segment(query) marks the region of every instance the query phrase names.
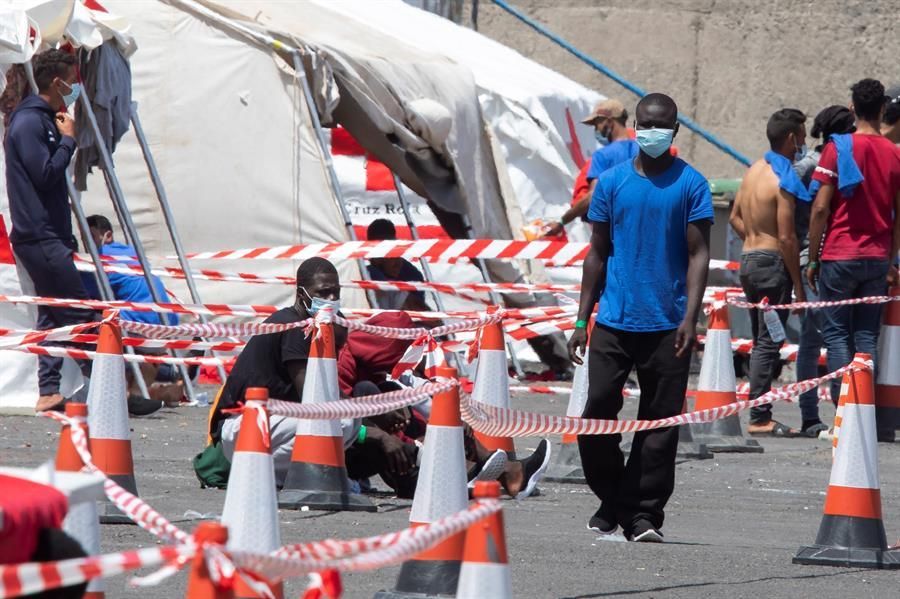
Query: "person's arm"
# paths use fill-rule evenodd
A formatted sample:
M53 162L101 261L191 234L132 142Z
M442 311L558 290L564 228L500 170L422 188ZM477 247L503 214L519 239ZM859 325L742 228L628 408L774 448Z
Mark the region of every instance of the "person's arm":
M579 305L577 320L587 322L592 316L593 308L605 286L607 262L610 248L610 222L594 222L589 250L584 261ZM587 334L586 327L576 327L568 343L569 356L573 363L581 365L587 342Z
M819 256L821 252L821 246L830 213L831 204L835 189L834 185L823 183L818 191L811 210L809 229L809 263L807 267L807 279L812 290L817 293L817 283L819 267Z
M799 302L805 301L805 293L801 277L799 254L799 246L796 234L794 215L796 198L779 188L777 200L776 214L779 249L793 284L795 298Z
M891 286L895 286L900 284L900 273L897 268L898 256L900 252L900 191L899 189L894 199L894 224L893 231L892 250L890 258L891 263L889 269L888 281Z
M597 179L592 179L590 183L589 187L563 215L560 221L550 224L543 236L548 237L556 236L560 234L564 231L564 227L576 219L584 216L587 214L596 184Z
M285 365L291 379L297 392L297 398L296 400L299 404L302 400L302 394L305 382L307 360L290 360Z
M730 225L743 242L746 238L746 230L741 211L741 207L743 194L743 182L735 196L729 221Z
M63 134L60 144L54 152L50 152L44 139L45 133L44 127L38 117L32 117L16 129L16 134L11 141L15 148L35 188L42 191L53 187L63 178L76 148L75 138Z
M707 282L710 254L709 245L711 221L706 219L689 222L686 228L686 236L688 252L688 266L686 279L687 293L687 306L685 316L676 333L675 348L677 357L681 357L692 348L696 335L696 326Z

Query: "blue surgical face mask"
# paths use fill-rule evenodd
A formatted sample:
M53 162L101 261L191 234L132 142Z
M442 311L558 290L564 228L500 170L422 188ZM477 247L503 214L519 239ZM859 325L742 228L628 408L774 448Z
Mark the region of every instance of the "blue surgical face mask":
M315 316L322 308L330 307L333 315L337 315L340 310L340 300L330 300L319 297L313 297L307 292L305 288L300 287L304 294L308 298L309 303L304 302L306 309L310 316Z
M800 148L795 151L794 162L797 162L801 160L806 156L807 152L807 148L806 144L802 144Z
M599 146L604 147L610 143L608 137L599 131L595 131L595 138Z
M642 151L651 157L656 158L668 151L671 146L674 135L674 129L653 128L649 129L636 129L636 141Z
M67 94L63 94L62 97L64 103L67 108L76 102L81 92L81 84L76 82L72 84L65 84L70 88L70 92Z

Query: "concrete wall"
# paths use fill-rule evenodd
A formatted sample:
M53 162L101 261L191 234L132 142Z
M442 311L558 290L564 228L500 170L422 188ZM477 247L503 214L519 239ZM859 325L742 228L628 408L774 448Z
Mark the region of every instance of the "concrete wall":
M770 114L781 107L796 107L813 116L827 105L848 103L850 85L863 77L876 77L887 85L900 82L900 0L511 0L513 4L588 54L645 90L665 92L674 97L682 111L754 161L766 151L765 124ZM609 96L620 98L631 109L637 98L488 0L479 0L478 30L527 56ZM684 157L709 177L738 177L743 166L683 127L676 141Z

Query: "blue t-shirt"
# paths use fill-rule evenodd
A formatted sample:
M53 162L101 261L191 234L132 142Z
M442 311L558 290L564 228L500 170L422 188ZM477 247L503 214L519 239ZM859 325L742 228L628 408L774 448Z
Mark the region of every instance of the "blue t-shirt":
M143 276L112 272L108 272L107 276L116 300L127 301L139 303L154 303L153 297ZM119 313L120 318L130 321L152 324L167 324L173 326L178 324L179 319L177 314L166 314L163 322L162 315L154 312L141 312L124 310ZM130 246L114 242L98 248L101 255L110 255L136 256L135 250ZM90 296L99 298L99 293L94 276L90 273L80 273ZM161 280L154 275L150 275L155 287L164 301L168 301L169 297ZM136 260L120 262L131 266L141 266Z
M618 140L598 149L593 153L589 170L587 176L588 181L599 178L600 175L611 168L636 157L639 152L639 145L633 140L628 139L624 140Z
M637 332L665 331L677 328L685 316L687 299L686 284L688 257L686 231L688 222L714 218L710 187L705 177L684 161L676 158L672 166L663 173L650 179L637 173L631 160L609 170L599 177L587 216L590 221L610 223L611 248L607 264L605 288L599 299L598 323L615 329Z

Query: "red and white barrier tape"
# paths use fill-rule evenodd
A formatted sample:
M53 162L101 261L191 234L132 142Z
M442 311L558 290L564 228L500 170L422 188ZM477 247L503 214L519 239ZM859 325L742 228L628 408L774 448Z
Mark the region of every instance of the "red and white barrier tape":
M0 349L6 349L24 345L39 343L45 341L67 340L83 332L96 329L100 323L98 322L82 323L53 329L43 330L24 330L0 329Z
M75 308L89 310L105 310L109 309L145 312L170 313L197 315L261 317L266 317L278 310L274 306L268 306L213 304L204 304L200 305L171 303L153 303L118 301L82 300L29 296L12 296L0 295L0 303L16 303Z
M195 366L216 366L230 364L235 358L195 357L180 357L132 354L123 354L122 358L127 362ZM5 351L14 351L39 355L68 358L76 360L95 360L97 352L73 348L49 346L26 345L18 347L6 348Z
M457 380L452 380L425 384L416 388L410 388L373 395L313 404L307 404L271 399L267 402L269 414L306 419L320 419L331 420L345 418L362 418L381 414L419 403L434 395L448 390L459 384Z
M192 323L187 323L175 325L161 325L122 320L120 325L123 330L141 335L148 338L159 339L169 339L182 336L212 338L223 338L228 337L247 338L255 335L281 332L297 328L307 328L314 320L310 318L303 321L292 323L247 323L225 324L210 323L206 324Z
M465 530L477 522L501 509L500 501L494 499L480 499L470 508L428 524L408 528L398 532L354 541L329 541L289 546L283 548L268 556L237 551L230 552L230 556L238 567L255 572L268 579L276 581L323 570L354 571L367 571L400 563L454 535Z
M864 304L881 304L893 301L900 301L900 296L870 296L866 297L832 301L799 302L788 304L771 305L766 301L755 303L749 302L744 299L729 297L726 299L727 303L736 307L751 309L774 310L789 310L812 309L846 306Z
M497 408L473 401L468 395L462 395L461 408L463 420L477 431L487 435L517 437L550 434L576 434L580 435L611 434L657 429L685 424L709 422L730 416L747 409L794 397L817 387L823 382L837 378L850 371L865 368L871 368L871 362L854 361L850 364L824 376L790 384L770 392L754 400L734 402L724 406L686 413L658 420L631 420L627 421L591 419L548 415L515 410Z
M731 338L731 348L733 352L748 355L752 354L753 344L752 339ZM791 362L796 361L798 356L799 348L798 344L784 344L779 350L779 356L781 360ZM821 348L818 362L821 366L825 364L826 352L825 348ZM697 339L699 344L703 345L705 342L705 335L698 335Z

